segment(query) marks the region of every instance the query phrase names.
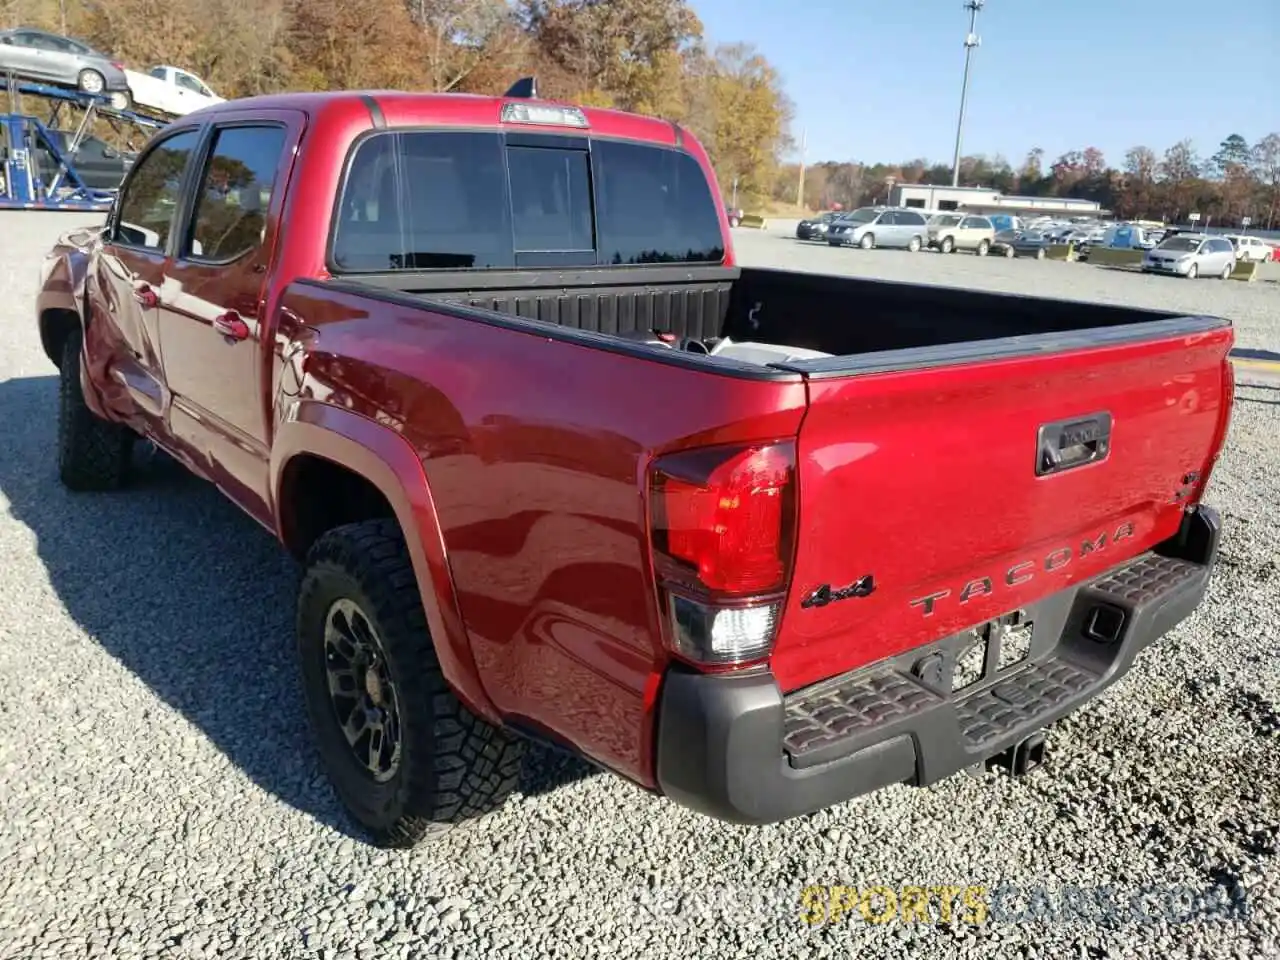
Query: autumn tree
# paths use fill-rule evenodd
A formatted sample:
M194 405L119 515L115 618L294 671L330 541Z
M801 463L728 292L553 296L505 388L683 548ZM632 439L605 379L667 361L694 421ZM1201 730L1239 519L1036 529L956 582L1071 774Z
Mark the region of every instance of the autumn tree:
M1190 140L1183 139L1166 150L1159 169L1165 185L1165 194L1170 208L1169 215L1177 220L1191 212L1199 193L1198 179L1200 175L1201 163Z
M1259 195L1265 211L1265 227L1270 230L1280 217L1280 133L1271 133L1257 142L1251 152L1251 166L1253 175L1259 185Z
M716 167L722 188L728 193L734 180L738 181L738 195L755 201L768 196L770 182L778 160L777 151L785 136L786 112L776 71L753 46L746 44L719 45L703 62L691 82L704 87L703 107L706 113L689 115L688 123L706 147Z
M1249 144L1241 134L1231 134L1220 145L1219 150L1211 157L1210 166L1220 181L1220 198L1222 211L1226 217L1238 216L1249 204L1254 185L1250 178L1252 154Z
M654 69L670 77L671 59L662 55L683 54L702 36L702 24L684 0L524 0L520 20L536 41L542 54L575 78L586 98L627 107L643 94L654 95Z
M1122 188L1117 205L1117 213L1125 217L1132 218L1149 211L1154 205L1156 193L1155 185L1159 164L1158 158L1153 150L1144 146L1132 147L1126 154L1123 173Z
M445 92L467 87L467 82L486 64L523 57L529 37L522 29L508 0L406 0L406 9L412 22L421 32L421 58L428 90Z

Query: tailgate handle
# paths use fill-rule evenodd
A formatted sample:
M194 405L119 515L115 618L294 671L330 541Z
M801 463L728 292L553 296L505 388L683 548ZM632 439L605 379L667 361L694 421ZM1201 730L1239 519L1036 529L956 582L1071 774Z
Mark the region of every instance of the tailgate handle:
M1040 425L1037 441L1036 476L1045 476L1106 459L1109 453L1112 418L1108 411Z

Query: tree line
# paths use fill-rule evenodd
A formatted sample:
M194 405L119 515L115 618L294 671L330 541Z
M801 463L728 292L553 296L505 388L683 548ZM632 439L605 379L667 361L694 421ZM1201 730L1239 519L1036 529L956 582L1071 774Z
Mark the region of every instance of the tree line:
M252 0L204 0L198 3L175 3L170 0L0 0L0 16L6 26L35 26L77 37L139 71L159 63L180 66L201 76L219 95L230 98L282 91L355 88L500 93L521 76L536 74L541 96L656 115L687 125L706 147L727 195L736 178L740 197L757 202L768 198L774 187L781 157L790 145L787 133L791 110L774 67L749 43L708 44L702 24L685 0Z
M750 43L710 44L688 0L252 0L209 0L186 4L163 0L0 0L0 23L36 26L80 38L138 70L162 62L188 68L227 98L290 90L361 88L500 93L519 77L535 73L544 96L662 116L691 128L707 148L727 200L736 182L739 202L748 207L773 200L820 209L838 203L851 207L885 198L890 183L950 184L950 166L917 158L904 163L824 162L808 166L800 199L798 164L782 162L795 148L788 132L793 111L775 67ZM1247 215L1259 227L1280 226L1280 132L1252 144L1234 133L1206 158L1186 139L1158 154L1144 145L1129 149L1119 166L1110 166L1097 148L1069 151L1048 164L1043 150L1033 148L1016 168L1003 157L967 156L961 160L960 183L1016 194L1089 198L1120 216L1182 221L1193 211L1216 223L1238 224Z
M1046 165L1043 149L1031 149L1016 168L1003 157L966 156L960 161L960 185L989 187L1003 193L1040 197L1066 197L1093 200L1120 218L1185 222L1190 214L1199 212L1202 222L1239 227L1246 216L1256 229L1280 228L1280 135L1277 131L1252 144L1239 134L1228 135L1210 156L1202 156L1190 140L1181 140L1160 153L1144 145L1128 149L1119 167L1109 165L1101 151L1094 147L1069 151ZM951 185L951 165L916 159L901 164L824 161L805 168L803 204L811 209L827 209L838 203L846 207L884 201L893 184ZM774 199L795 203L799 186L798 164L781 165L774 183Z

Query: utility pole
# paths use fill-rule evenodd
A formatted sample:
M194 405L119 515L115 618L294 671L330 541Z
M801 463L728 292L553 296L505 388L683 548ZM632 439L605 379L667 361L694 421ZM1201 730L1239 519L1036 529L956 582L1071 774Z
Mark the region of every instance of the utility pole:
M807 134L807 129L802 129L800 145L799 175L798 182L797 200L796 202L797 206L804 206L805 161Z
M952 187L959 187L959 168L963 128L965 116L972 50L980 44L980 39L976 33L976 22L978 13L984 6L986 0L966 0L963 7L970 12L969 31L964 42L965 50L965 58L959 115L956 133L952 180Z

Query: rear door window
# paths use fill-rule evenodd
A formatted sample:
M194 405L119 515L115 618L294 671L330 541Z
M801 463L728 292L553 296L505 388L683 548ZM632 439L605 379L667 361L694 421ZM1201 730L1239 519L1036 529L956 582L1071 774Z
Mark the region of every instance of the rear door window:
M354 151L335 214L330 266L339 272L679 263L719 263L725 258L718 209L699 163L686 153L664 147L616 141L521 134L509 143L501 132L391 131L368 136Z
M283 155L286 132L282 126L247 126L222 127L218 131L198 189L190 236L182 255L215 262L229 262L259 247L265 239L267 220L278 166Z

